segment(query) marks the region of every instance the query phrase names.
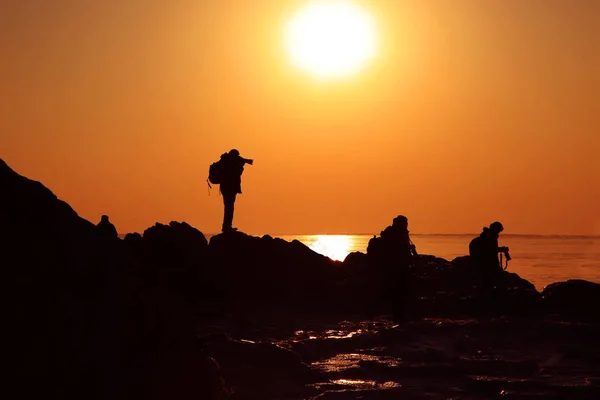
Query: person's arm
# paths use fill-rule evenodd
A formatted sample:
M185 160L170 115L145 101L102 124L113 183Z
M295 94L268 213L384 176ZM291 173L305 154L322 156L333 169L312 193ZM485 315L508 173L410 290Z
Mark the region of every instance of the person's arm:
M243 162L248 164L253 165L253 159L248 159L242 158Z
M492 250L492 248L495 248L496 252L499 253L504 253L508 251L508 247L500 246L499 247L498 240L499 239L495 239L492 244L491 242L490 245L490 253Z

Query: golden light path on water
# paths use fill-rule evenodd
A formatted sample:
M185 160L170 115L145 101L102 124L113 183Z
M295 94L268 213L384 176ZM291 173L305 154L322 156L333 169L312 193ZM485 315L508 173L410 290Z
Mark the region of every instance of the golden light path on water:
M326 256L332 259L332 260L343 261L348 254L352 251L353 243L352 237L348 235L314 235L315 241L308 247L318 253Z

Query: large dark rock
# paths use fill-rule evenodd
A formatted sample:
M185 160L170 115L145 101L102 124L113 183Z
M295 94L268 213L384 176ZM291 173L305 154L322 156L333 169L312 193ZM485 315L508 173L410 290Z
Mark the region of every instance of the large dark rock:
M310 369L308 365L304 364L299 356L292 351L270 343L264 343L245 340L233 340L225 336L215 335L203 338L201 342L207 353L218 360L223 378L226 382L227 390L236 399L257 399L310 398L318 393L307 385L318 380L319 374Z
M164 284L171 290L182 296L188 301L194 303L206 298L210 293L210 285L206 284L206 274L210 272L207 263L207 251L208 243L204 235L198 230L184 222L180 223L174 221L167 225L157 223L152 227L145 230L141 241L133 236L128 238L126 242L139 251L143 267L155 284Z
M0 197L0 210L2 217L2 227L6 235L4 235L2 256L5 261L27 264L37 269L60 268L61 270L82 269L96 265L104 260L99 259L104 251L98 240L98 233L94 225L88 221L79 217L75 211L66 203L60 200L48 189L39 182L28 179L14 172L4 161L0 160L0 182L2 195ZM15 270L17 274L23 271Z
M93 224L79 217L73 209L40 183L20 176L0 160L0 219L3 232L0 251L0 263L3 267L7 310L4 314L3 362L10 367L4 398L90 399L171 398L216 398L219 394L218 373L196 345L193 321L181 297L146 279L138 262L134 269L133 259L120 239L103 237Z
M457 257L451 262L432 256L420 256L413 269L415 275L419 278L423 292L429 293L452 292L462 296L472 294L474 289L480 285L480 276L477 269L470 260L469 256ZM535 290L535 286L531 283L515 274L508 271L503 271L498 274L495 283L496 287L509 290Z
M559 282L551 284L545 287L542 293L543 303L547 311L551 313L556 313L569 315L575 317L587 317L600 318L600 284L582 280L569 280L565 282Z
M174 261L186 263L197 263L202 262L207 249L208 243L203 233L184 222L181 223L173 221L168 225L157 223L152 227L145 230L143 236L144 241L150 246L158 246L153 255L161 257L166 255L169 259L165 261L173 261L171 257L178 257Z
M343 268L346 274L356 274L369 273L369 265L367 255L364 253L356 251L351 253L347 255L343 262Z
M421 256L413 268L412 267L416 294L421 297L422 305L430 313L441 315L498 313L505 314L528 314L537 312L540 300L540 295L533 284L514 273L503 271L499 272L496 278L493 290L488 292L482 290L479 271L471 262L468 256L455 258L452 262L430 256Z
M367 316L372 316L372 313L377 311L378 299L382 297L382 282L383 278L381 271L371 265L367 255L361 252L352 252L344 259L342 270L343 276L339 283L339 287L340 297L344 299L344 303L345 307L340 307L344 312Z
M43 388L44 397L59 397L87 390L102 394L104 390L96 379L107 364L116 364L119 355L115 345L118 341L118 326L123 320L119 300L124 291L124 280L120 278L118 239L108 241L100 239L93 224L79 217L73 209L40 183L20 176L0 160L0 219L4 233L0 254L9 300L5 328L9 338L9 364L17 379L11 381L16 384L21 378L27 381L18 392L34 392ZM105 383L118 386L117 380Z
M255 307L295 310L320 310L328 307L335 298L336 283L339 278L341 264L316 253L298 241L288 242L284 240L267 236L260 238L236 232L212 236L208 247L212 268L216 271L215 282L229 303L247 309Z

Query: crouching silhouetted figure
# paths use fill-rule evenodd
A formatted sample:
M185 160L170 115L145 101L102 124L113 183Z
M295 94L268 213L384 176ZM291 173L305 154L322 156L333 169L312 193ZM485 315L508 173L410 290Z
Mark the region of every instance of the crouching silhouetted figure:
M509 251L508 247L500 247L498 244L499 235L504 229L500 222L494 222L488 227L484 227L482 233L471 241L469 245L469 252L472 262L479 272L481 285L480 289L482 290L484 295L489 295L493 289L497 281L503 270L498 257L498 253L504 253L507 259L510 260Z
M408 309L410 305L413 290L411 282L410 266L414 263L414 259L417 255L416 248L410 239L408 228L408 219L401 215L393 219L393 224L381 232L381 236L372 238L369 242L367 250L367 255L372 268L376 271L380 282L380 293L374 294L391 302L393 321L397 323L405 321L408 317Z
M102 215L101 217L101 221L96 225L97 229L103 237L108 238L118 238L118 234L116 229L114 225L109 221L109 217L106 215Z
M216 183L220 184L220 191L223 197L224 207L224 215L222 227L223 232L234 231L238 229L232 227L234 212L234 205L237 194L242 194L241 185L241 177L244 170L244 165L247 164L253 165L253 160L241 157L238 150L234 149L222 155L219 161L211 166L209 173L209 179L212 183Z

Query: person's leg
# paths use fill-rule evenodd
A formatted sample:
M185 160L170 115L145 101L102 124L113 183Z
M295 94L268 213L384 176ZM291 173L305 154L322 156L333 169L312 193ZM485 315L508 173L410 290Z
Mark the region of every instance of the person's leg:
M481 270L481 284L480 303L483 307L485 312L488 313L492 311L495 305L494 302L495 301L494 294L494 282L493 275L488 265Z
M371 279L366 279L365 292L365 309L367 317L370 321L374 321L375 318L380 310L381 306L384 302L382 301L383 297L384 278L379 274L375 274L369 278Z
M224 216L222 230L225 231L232 229L232 224L234 212L234 205L236 197L236 193L223 193L224 209Z
M401 323L407 321L407 292L408 288L407 283L404 279L405 277L397 275L395 277L395 283L393 284L392 303L392 314L394 323Z

